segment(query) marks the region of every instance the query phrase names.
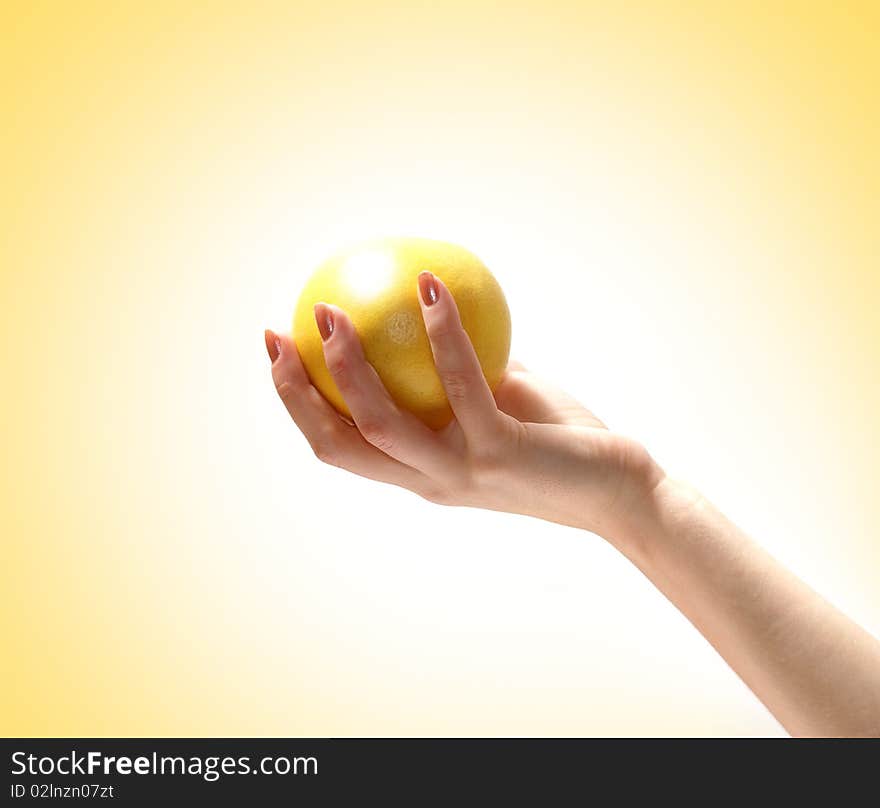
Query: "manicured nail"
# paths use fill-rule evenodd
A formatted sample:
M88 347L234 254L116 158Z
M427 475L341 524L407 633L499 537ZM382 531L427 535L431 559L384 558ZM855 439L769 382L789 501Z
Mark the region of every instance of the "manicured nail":
M270 360L273 364L277 360L281 353L281 342L277 335L272 331L267 329L264 333L266 347Z
M430 306L437 302L438 298L438 289L436 280L433 274L427 271L422 271L418 277L418 283L422 300L426 306Z
M332 310L325 303L317 303L314 307L315 317L319 332L323 341L328 341L334 330L334 322Z

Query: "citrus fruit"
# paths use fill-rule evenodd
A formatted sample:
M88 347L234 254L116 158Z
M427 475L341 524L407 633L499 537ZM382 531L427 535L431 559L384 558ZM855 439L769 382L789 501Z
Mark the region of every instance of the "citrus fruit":
M444 283L456 301L464 328L473 344L489 386L494 390L502 377L509 355L511 328L509 311L502 289L486 266L472 253L461 247L440 241L416 238L390 238L359 244L328 259L311 276L301 294L294 314L292 334L312 383L341 414L351 416L326 366L313 310L315 302L335 304L349 315L361 340L366 357L397 404L419 417L425 423L435 429L447 424L453 416L436 370L418 302L417 278L421 271L430 271Z

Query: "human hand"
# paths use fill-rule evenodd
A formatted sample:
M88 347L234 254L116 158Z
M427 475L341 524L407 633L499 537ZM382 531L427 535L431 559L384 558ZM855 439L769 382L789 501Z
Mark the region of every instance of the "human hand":
M396 405L365 356L352 323L340 308L318 303L315 312L327 365L353 417L353 423L341 416L310 382L294 343L287 337L265 332L277 392L319 458L356 474L407 488L434 502L521 513L586 529L603 536L629 557L710 642L791 733L813 735L876 735L880 729L880 643L820 598L689 488L667 477L640 444L609 431L599 419L573 399L512 363L492 396L449 290L428 272L419 277L419 299L436 366L455 417L449 425L436 432Z
M451 294L438 278L427 272L419 276L419 301L438 372L455 417L449 425L436 432L396 405L365 356L353 324L339 307L318 303L315 313L328 367L352 415L353 424L338 413L311 383L291 338L265 332L275 386L288 411L320 460L368 478L404 487L433 502L520 513L587 529L608 537L622 529L631 511L643 505L664 474L639 443L609 431L602 422L574 399L543 382L513 362L492 396Z

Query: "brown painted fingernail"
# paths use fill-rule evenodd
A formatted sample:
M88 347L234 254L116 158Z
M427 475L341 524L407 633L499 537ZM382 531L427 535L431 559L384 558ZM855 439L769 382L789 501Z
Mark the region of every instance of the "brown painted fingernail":
M334 330L334 322L332 310L325 303L317 303L314 307L315 317L319 332L323 341L328 341Z
M427 271L422 271L418 277L418 283L421 296L423 301L426 306L431 306L437 302L439 294L436 280L433 274Z
M270 360L273 364L279 358L281 351L281 345L280 340L276 334L272 331L267 329L264 333L266 347Z

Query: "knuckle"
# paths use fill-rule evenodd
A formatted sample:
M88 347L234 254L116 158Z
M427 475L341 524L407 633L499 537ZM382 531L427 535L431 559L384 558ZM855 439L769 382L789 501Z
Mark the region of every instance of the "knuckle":
M333 355L326 357L325 361L328 371L334 379L338 382L348 374L349 364L347 356L342 353L334 353Z
M441 341L457 335L463 330L461 324L460 320L456 313L449 309L438 311L431 320L427 330L431 339Z
M365 440L382 451L387 452L393 448L393 442L386 424L376 419L363 420L358 424L358 428Z
M444 504L467 504L475 492L477 487L478 481L473 473L470 463L464 460L451 472L435 482L438 492L444 500Z
M481 506L485 486L478 468L468 461L464 461L448 474L439 479L434 479L426 483L424 489L419 492L423 498L435 504L447 506Z
M444 324L434 324L428 331L430 341L435 345L444 345L448 343L452 334L450 328Z
M333 466L340 466L340 458L336 438L332 430L327 430L320 434L309 438L309 443L316 458L323 463Z
M469 500L469 494L472 494L472 478L469 470L466 465L462 465L439 478L432 479L426 483L426 489L421 495L426 499L439 505L460 505L467 504Z
M451 401L461 401L467 398L472 383L471 374L465 371L449 369L443 369L439 371L440 377L448 398Z
M297 396L297 391L293 384L286 380L282 380L276 383L276 390L279 397L285 405L289 405L294 402Z
M508 469L515 460L518 448L524 439L522 423L500 416L489 420L483 424L480 440L472 443L468 446L469 459L472 473L481 479L491 479Z
M321 462L328 465L334 466L338 465L338 463L335 451L329 443L313 442L311 445L315 457Z
M439 487L430 487L420 492L422 498L434 504L441 505L452 505L454 502L454 498L451 492L447 489Z

